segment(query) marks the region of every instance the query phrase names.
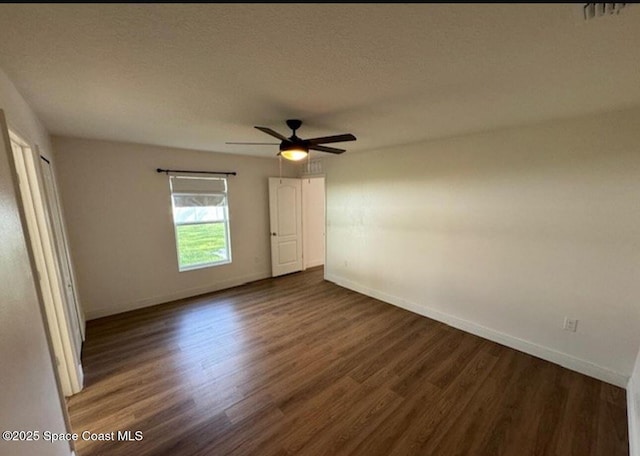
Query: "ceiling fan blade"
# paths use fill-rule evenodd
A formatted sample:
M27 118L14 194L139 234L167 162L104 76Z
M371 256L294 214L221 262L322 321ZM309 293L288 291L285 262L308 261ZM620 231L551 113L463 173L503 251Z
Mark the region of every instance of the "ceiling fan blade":
M251 142L225 142L225 144L232 145L279 145L279 143L269 143Z
M308 148L310 149L328 153L341 154L345 152L345 150L336 148L323 146L319 145L309 145Z
M323 144L339 142L352 141L356 140L356 137L352 134L340 134L342 135L337 135L307 139L306 142L310 145Z
M288 141L288 138L287 138L281 134L267 127L265 127L255 126L255 128L274 137L279 139L283 141Z

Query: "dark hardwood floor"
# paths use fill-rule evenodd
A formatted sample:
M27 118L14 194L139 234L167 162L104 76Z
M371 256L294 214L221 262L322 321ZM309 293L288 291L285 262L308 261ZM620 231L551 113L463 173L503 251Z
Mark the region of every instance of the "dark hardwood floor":
M541 455L612 456L629 454L625 394L623 390L334 285L322 280L322 268L309 271L89 322L83 356L86 390L68 400L73 431L105 433L123 430L142 431L142 441L77 441L78 456L109 455L364 455Z

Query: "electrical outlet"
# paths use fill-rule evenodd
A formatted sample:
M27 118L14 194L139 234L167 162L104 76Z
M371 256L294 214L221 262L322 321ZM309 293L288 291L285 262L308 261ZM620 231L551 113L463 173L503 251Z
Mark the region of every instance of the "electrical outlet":
M563 329L570 332L575 332L577 331L578 321L577 319L570 319L569 317L565 317L564 322Z

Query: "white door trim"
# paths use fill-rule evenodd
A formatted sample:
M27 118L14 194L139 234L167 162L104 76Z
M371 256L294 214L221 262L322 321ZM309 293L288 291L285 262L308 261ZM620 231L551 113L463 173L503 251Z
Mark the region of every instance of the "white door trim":
M64 395L69 396L82 390L83 376L81 362L74 349L69 327L56 250L52 235L52 230L44 192L44 182L39 163L40 158L35 149L14 132L9 131L11 142L17 146L12 148L25 213L36 264L45 310L46 318L51 336L52 347L56 360L56 369Z
M59 262L62 274L65 295L70 318L76 320L79 331L75 338L78 346L76 350L78 358L82 344L85 339L86 322L83 311L79 303L78 294L73 268L71 262L71 255L68 246L65 226L61 208L60 200L56 184L55 173L54 167L50 160L41 155L38 146L35 147L36 155L40 158L39 163L43 175L43 179L45 194L45 201L47 205L53 226L54 238L56 244Z

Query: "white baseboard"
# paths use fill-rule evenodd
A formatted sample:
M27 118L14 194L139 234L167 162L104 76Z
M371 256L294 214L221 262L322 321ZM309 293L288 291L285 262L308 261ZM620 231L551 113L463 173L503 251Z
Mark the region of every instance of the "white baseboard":
M519 338L440 311L413 303L403 299L359 284L353 281L328 273L325 268L325 279L340 286L397 306L415 313L441 322L464 331L554 363L569 369L611 384L621 387L626 388L629 380L628 376L590 362L523 339Z
M637 408L635 397L640 386L635 383L639 381L636 374L636 377L632 377L629 381L627 388L627 409L629 428L629 447L630 449L629 456L640 456L640 421L638 421L638 415L640 412Z
M86 319L90 320L152 306L177 300L192 297L225 289L230 288L270 277L270 272L262 272L254 274L230 279L214 283L205 287L192 288L169 294L147 298L125 304L120 306L86 310Z
M324 258L319 258L321 259L311 260L305 263L305 269L307 269L319 266L324 265Z

